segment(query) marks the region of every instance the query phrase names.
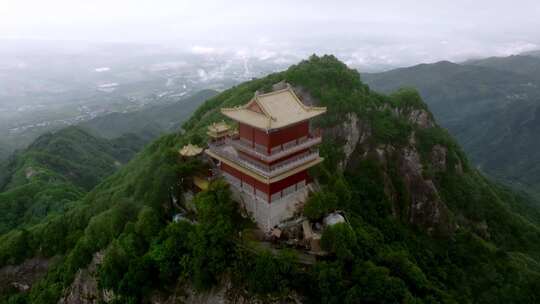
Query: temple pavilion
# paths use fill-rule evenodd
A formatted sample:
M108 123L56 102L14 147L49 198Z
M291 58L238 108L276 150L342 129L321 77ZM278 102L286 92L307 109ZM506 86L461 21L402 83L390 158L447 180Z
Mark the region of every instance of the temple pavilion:
M199 157L203 153L203 148L193 144L189 143L181 148L179 151L180 156L185 160ZM193 187L194 185L193 191L197 192L201 190L207 190L209 186L209 180L208 176L199 173L193 176Z
M221 122L211 124L208 128L207 135L209 136L211 145L212 144L220 144L224 143L226 139L234 134L234 133L231 128L226 122L223 121Z
M310 120L326 112L326 108L309 106L304 104L289 85L283 89L264 94L256 94L247 104L238 107L221 109L222 114L238 123L238 134L226 137L226 140L212 138L208 149L204 151L217 162L222 174L241 195L244 206L252 215L261 228L268 230L293 215L298 204L305 200L307 193L306 187L310 180L307 170L323 161L319 154L317 146L321 143L321 135L311 129ZM214 134L215 125L210 125L208 134Z

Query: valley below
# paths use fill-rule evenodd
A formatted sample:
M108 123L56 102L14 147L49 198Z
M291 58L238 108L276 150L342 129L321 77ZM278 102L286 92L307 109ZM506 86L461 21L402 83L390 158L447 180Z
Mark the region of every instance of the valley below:
M41 134L94 119L112 113L129 113L157 106L172 104L184 98L192 96L202 90L212 90L221 91L241 82L275 71L283 69L285 65L268 60L223 54L208 54L182 50L172 50L155 47L117 44L83 45L75 44L64 50L55 45L43 50L43 46L24 52L2 50L0 60L0 160L15 149L24 148Z

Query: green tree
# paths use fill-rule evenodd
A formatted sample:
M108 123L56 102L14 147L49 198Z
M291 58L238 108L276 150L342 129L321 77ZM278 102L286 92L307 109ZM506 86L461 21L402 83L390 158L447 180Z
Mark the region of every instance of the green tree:
M354 257L354 253L357 249L357 241L355 233L350 226L346 223L339 223L332 226L326 228L322 236L321 241L321 245L323 249L336 255L338 259L343 260L350 260Z
M390 271L386 268L377 266L371 262L363 262L355 265L353 272L353 278L356 284L356 285L347 292L346 303L356 303L360 302L365 303L402 303L405 299L412 298L404 282L398 278L390 276Z
M162 227L162 224L158 213L151 207L145 206L139 213L137 222L136 223L136 232L143 237L146 242L150 243L153 238L157 237Z
M154 260L159 270L160 280L165 284L174 282L179 276L186 276L191 269L182 268L183 263L182 260L187 258L192 253L192 247L188 236L193 233L194 227L190 224L186 222L181 222L179 223L171 223L161 232L157 241L151 249L150 255Z
M118 285L121 281L125 273L128 269L129 265L129 257L123 249L118 241L114 241L110 246L106 252L105 256L102 263L99 268L98 275L98 280L100 288L107 289L118 290Z
M199 223L190 235L191 246L193 249L191 264L193 277L196 288L201 289L205 289L216 283L216 279L231 263L228 261L232 258L234 251L234 240L236 228L234 221L236 214L236 204L231 200L228 185L222 181L216 181L210 185L209 190L199 193L195 199L195 204L197 208Z
M337 195L327 190L322 190L311 195L306 204L303 211L305 216L312 220L318 220L328 213L338 208L339 200Z

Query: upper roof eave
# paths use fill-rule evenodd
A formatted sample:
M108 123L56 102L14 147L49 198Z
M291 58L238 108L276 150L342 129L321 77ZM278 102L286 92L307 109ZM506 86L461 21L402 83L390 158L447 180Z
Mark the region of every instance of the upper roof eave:
M315 117L326 112L327 108L323 107L305 106L294 92L291 87L287 87L287 88L263 94L257 94L245 105L232 108L222 108L221 113L232 119L266 131L270 130L283 128ZM297 106L291 106L292 108L301 109L300 112L296 112L298 117L290 119L292 117L286 116L290 113L283 113L283 108L275 105L276 100L270 101L270 105L274 105L274 111L268 108L268 105L263 102L264 99L285 92L289 92L293 99L297 104ZM263 113L250 110L249 107L255 101ZM290 97L284 96L281 100L286 101ZM278 117L272 116L273 111Z

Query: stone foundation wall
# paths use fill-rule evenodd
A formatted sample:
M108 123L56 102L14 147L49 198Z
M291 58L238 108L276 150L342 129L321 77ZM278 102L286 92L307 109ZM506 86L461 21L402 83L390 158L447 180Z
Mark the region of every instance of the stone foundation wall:
M293 193L277 201L270 203L259 200L253 196L244 192L231 185L231 189L235 198L240 202L242 207L247 211L252 218L263 231L268 231L283 221L292 217L300 205L304 203L308 195L308 189L304 188Z

